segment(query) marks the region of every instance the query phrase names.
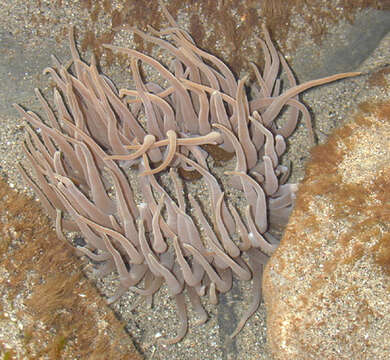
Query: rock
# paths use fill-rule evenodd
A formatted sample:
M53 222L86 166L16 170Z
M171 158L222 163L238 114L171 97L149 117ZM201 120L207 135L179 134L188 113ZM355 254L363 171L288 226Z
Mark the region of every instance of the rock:
M354 23L343 23L336 26L332 25L332 31L324 39L319 48L314 51L313 46L308 48L307 44L301 44L297 47L292 66L300 81L308 79L324 77L332 74L346 72L359 67L375 50L383 38L390 30L390 11L385 11L374 10L370 11L362 11L357 13Z
M263 290L267 311L268 345L274 359L390 359L390 173L390 102L374 105L367 103L360 105L362 111L348 124L336 131L326 144L315 148L298 195L297 203L280 246L267 264L263 280Z

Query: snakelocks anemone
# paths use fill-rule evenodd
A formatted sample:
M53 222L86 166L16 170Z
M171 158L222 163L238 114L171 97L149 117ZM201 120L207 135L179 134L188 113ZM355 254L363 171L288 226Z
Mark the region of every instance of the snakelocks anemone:
M231 336L236 335L259 306L261 295L261 277L264 264L278 245L278 239L272 234L272 228L286 223L293 205L297 185L287 183L289 168L280 164L280 158L286 150L286 139L292 134L300 116L306 123L309 136L314 139L308 110L297 95L308 88L358 74L354 73L340 74L298 85L284 58L277 52L264 26L265 41L258 39L266 60L262 73L253 65L256 82L249 97L244 78L237 81L227 66L216 57L198 48L188 33L181 29L161 3L171 27L159 31L152 29L147 33L132 28L137 35L166 51L172 61L167 67L151 57L132 49L106 45L111 51L128 54L135 88L118 90L111 80L99 72L93 57L89 65L80 59L71 30L70 41L73 67L66 67L53 57L53 66L45 69L55 83L53 109L37 89L36 94L47 116L45 122L34 113L15 106L27 124L24 150L33 170L33 176L19 166L24 179L34 190L49 214L55 221L58 236L64 238L62 229L81 232L86 245L77 247L77 253L90 259L97 265L96 274L102 276L113 271L119 273L120 287L108 301L113 302L129 290L149 299L163 286L167 286L176 302L181 325L175 338L158 340L167 343L176 343L186 335L188 325L185 293L203 324L208 318L201 302L218 303L218 294L230 291L233 279L252 281L252 302ZM232 155L233 167L228 171L220 171L213 166L217 150ZM147 67L161 78L154 82L141 75L141 67ZM199 191L191 191L195 187L181 174L192 175ZM283 71L289 84L283 87L279 76ZM281 125L275 121L284 110L285 120Z

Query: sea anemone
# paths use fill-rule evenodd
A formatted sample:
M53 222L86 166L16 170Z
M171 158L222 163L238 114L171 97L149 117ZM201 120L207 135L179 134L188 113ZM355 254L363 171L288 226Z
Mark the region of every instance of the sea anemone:
M197 47L188 33L181 29L162 5L170 27L160 31L152 29L149 34L133 29L136 34L160 47L173 59L169 67L138 51L109 45L104 47L129 55L135 88L118 90L111 80L99 72L93 57L89 65L80 59L71 30L70 39L73 67L68 69L53 57L54 66L44 70L54 81L54 112L38 89L36 94L46 113L48 122L44 122L34 113L15 105L27 124L24 149L34 171L33 178L19 165L24 180L32 187L55 222L58 235L64 239L62 229L82 232L86 245L77 247L77 252L98 264L96 273L101 276L115 270L119 275L120 287L108 301L113 302L129 290L143 296L152 297L165 283L176 302L181 325L175 338L159 340L166 343L176 343L186 335L188 324L184 293L188 296L202 323L208 319L200 299L206 297L215 305L219 294L231 290L233 278L246 281L253 280L252 303L232 334L236 335L259 306L261 295L261 277L263 266L278 245L278 239L269 232L272 226L286 223L293 204L297 185L286 183L290 169L278 162L286 149L285 139L294 131L300 114L305 119L310 137L314 139L308 109L298 100L298 94L311 87L357 74L341 74L297 85L287 62L276 50L264 26L265 41L258 39L266 58L263 74L253 65L256 81L250 98L247 94L246 78L238 80L222 61ZM216 156L215 149L221 149L224 154L233 153L236 168L226 172L216 171L209 155ZM197 174L197 183L204 194L190 192L191 185L179 175ZM140 64L159 74L160 81L152 82L141 76ZM284 91L279 77L281 70L285 72L290 86ZM286 108L286 119L280 127L275 122L282 110Z

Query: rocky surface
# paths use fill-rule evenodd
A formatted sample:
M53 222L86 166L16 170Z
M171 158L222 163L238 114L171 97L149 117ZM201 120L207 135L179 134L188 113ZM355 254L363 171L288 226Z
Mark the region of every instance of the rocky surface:
M26 359L94 359L138 360L142 359L121 323L98 292L92 282L82 275L80 268L87 265L74 256L73 251L65 241L58 239L49 220L43 213L38 203L10 188L4 180L0 179L0 358L9 360Z
M358 114L353 121L336 131L326 144L313 149L312 158L306 170L305 178L300 187L297 203L281 244L267 265L263 280L263 289L267 312L268 344L274 359L390 359L390 192L390 102L378 105L363 103L360 107L364 113Z

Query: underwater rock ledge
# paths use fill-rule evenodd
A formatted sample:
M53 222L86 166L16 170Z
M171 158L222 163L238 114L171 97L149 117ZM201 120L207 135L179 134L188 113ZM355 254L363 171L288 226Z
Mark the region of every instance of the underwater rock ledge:
M390 102L377 105L366 103L359 105L362 111L353 121L336 131L326 144L313 149L311 161L306 170L306 176L298 192L297 203L280 246L271 258L265 269L263 281L263 291L267 311L268 345L274 359L390 359L390 340L388 336L390 329L390 294L389 290L390 270L390 195L388 191L390 183Z

